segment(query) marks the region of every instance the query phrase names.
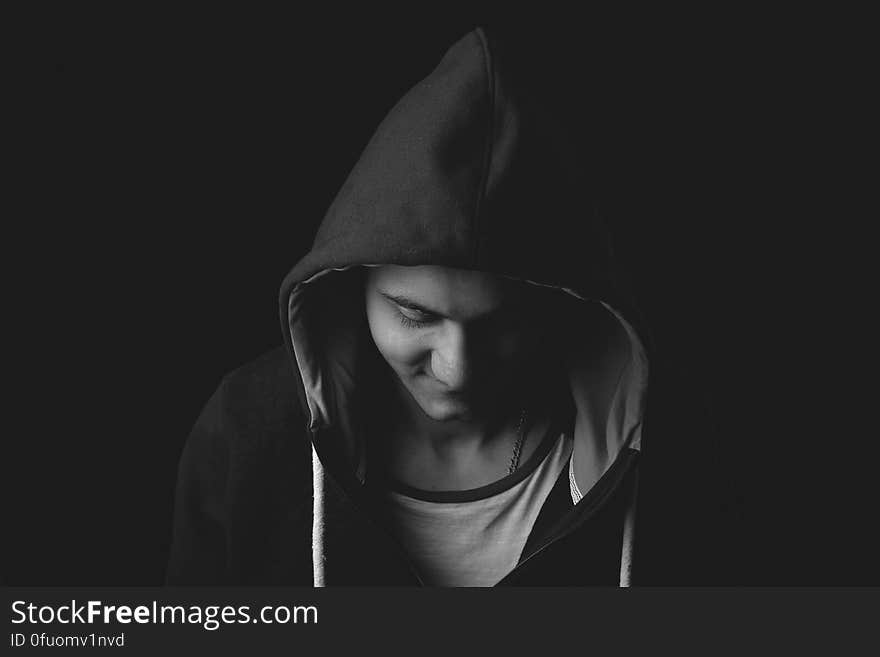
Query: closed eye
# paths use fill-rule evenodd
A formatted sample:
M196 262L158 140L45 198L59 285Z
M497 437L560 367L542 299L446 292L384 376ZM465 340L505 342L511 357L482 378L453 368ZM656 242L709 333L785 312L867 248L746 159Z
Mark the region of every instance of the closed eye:
M420 328L436 322L437 318L434 316L412 310L399 308L397 313L400 321L403 325L412 328Z

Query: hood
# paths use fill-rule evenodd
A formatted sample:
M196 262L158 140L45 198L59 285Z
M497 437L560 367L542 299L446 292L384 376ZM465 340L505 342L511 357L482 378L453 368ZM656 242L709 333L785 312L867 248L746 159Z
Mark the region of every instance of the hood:
M312 436L315 483L315 583L322 584L323 479L326 471L355 487L367 474L367 453L358 418L371 344L367 343L361 284L364 268L386 264L413 266L426 264L484 271L532 284L569 300L565 317L559 317L560 339L565 341L567 382L575 408L574 459L578 488L585 494L625 449L640 449L649 365L637 315L615 276L609 238L595 211L589 182L566 147L566 136L560 125L529 94L527 83L518 76L514 53L482 29L476 29L452 46L437 67L394 106L376 131L321 222L312 247L284 279L279 296L284 340L303 385L299 391ZM621 582L628 583L635 496L627 517Z

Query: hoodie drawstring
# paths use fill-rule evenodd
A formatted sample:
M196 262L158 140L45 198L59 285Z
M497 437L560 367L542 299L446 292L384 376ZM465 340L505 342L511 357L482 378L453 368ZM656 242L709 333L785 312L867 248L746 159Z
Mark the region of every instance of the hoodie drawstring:
M322 464L312 443L313 508L312 543L313 577L313 587L325 587L325 568L324 542L325 525L324 518L324 474Z
M637 465L633 477L633 481L631 494L627 504L624 518L621 557L621 565L619 581L619 587L630 587L632 583L633 559L633 547L635 531L636 509L637 496L638 492L639 472Z

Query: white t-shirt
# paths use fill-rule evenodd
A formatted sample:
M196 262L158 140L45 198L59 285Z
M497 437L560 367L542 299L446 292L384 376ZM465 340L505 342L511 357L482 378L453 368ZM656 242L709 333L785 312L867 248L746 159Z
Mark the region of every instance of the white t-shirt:
M572 438L561 433L554 441L552 434L544 438L550 447L542 445L519 470L490 485L469 491L434 493L409 489L399 484L383 493L385 505L393 530L426 584L433 586L494 586L516 566L535 521L548 495L571 456Z

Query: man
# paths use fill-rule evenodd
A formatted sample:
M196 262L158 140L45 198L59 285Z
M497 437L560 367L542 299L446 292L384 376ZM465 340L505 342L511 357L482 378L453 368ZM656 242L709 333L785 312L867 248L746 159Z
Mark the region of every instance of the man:
M279 295L285 346L228 375L201 414L181 458L169 583L485 586L494 585L599 585L724 583L731 575L725 504L711 455L711 430L654 353L638 315L617 280L606 234L591 209L586 187L561 152L557 127L543 115L502 47L478 28L454 45L433 72L400 100L380 126L326 214L311 250L287 275Z

